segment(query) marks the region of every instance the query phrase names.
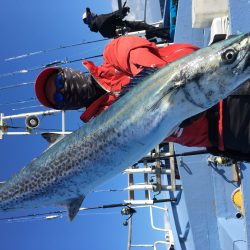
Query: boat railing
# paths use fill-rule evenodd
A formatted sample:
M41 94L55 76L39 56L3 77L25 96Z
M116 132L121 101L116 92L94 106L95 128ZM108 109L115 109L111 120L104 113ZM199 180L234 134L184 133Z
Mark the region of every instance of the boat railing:
M131 204L131 208L135 209L144 208L149 209L149 217L152 230L165 232L165 237L164 241L156 241L151 244L132 244L132 231L133 214L129 214L129 217L126 221L126 226L128 226L128 245L127 249L131 250L131 248L141 247L157 249L158 244L165 244L169 246L169 248L174 245L173 235L171 230L169 221L165 218L168 218L168 210L167 206L163 207L154 205L156 203L164 202L164 199L156 199L156 196L163 195L164 192L169 191L173 192L181 189L181 185L176 185L175 177L177 172L175 160L175 157L169 157L170 155L174 155L174 148L172 143L162 143L156 147L146 156L137 163L124 171L124 173L128 175L128 186L126 189L128 192L128 199L125 203ZM164 227L155 226L154 215L154 211L158 209L157 213L159 216L159 211L163 211L164 220ZM136 199L136 192L140 191L144 191L144 198ZM138 175L141 175L143 182L135 183L135 174L138 180ZM168 183L164 183L163 175L168 177ZM173 198L170 202L176 202Z

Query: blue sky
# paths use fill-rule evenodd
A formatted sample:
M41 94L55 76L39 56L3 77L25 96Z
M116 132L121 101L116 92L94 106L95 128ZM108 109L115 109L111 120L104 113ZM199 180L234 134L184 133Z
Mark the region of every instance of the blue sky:
M56 60L75 59L101 54L106 41L89 45L54 51L11 61L3 61L7 58L41 50L55 48L59 46L94 40L103 38L98 34L89 32L88 28L82 23L81 17L86 6L100 13L112 12L112 0L106 0L78 1L54 0L34 1L28 0L20 1L14 0L3 2L0 11L1 41L0 60L0 74L43 65ZM120 208L110 210L98 210L78 215L73 222L69 223L66 217L60 219L47 221L43 220L9 222L0 222L0 250L6 250L51 250L71 250L90 249L94 250L109 249L126 249L127 243L127 228L122 225L125 218L120 215ZM47 147L47 143L39 136L6 136L0 142L1 161L0 166L0 181L7 179L38 155ZM31 102L20 105L2 105L7 103L22 100L27 100L34 97L33 85L0 91L0 112L6 115L43 110L43 107L18 110L12 110L16 108L23 108L27 106L37 106L38 102ZM162 240L164 235L151 232L149 223L148 210L140 211L134 216L134 244L145 243L149 244L156 240ZM84 207L106 204L123 202L127 197L126 193L117 192L115 193L97 193L91 194L84 200ZM32 82L40 71L33 71L26 74L18 74L6 77L0 77L0 87L25 82ZM124 188L127 184L127 178L121 175L97 189ZM73 130L82 125L79 119L80 112L75 112L67 115L66 129ZM58 128L60 124L60 117L55 116L47 118L41 118L41 128ZM42 208L44 209L18 211L7 213L0 213L0 217L21 215L46 211L53 211L53 208ZM24 119L10 121L7 125L24 126ZM82 69L81 61L67 66ZM102 58L93 60L97 64L101 64ZM162 220L158 219L157 225L162 227ZM127 2L132 4L132 0Z

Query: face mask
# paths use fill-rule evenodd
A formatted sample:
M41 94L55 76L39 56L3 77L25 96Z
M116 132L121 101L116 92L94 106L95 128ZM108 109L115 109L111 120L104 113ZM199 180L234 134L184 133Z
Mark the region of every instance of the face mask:
M73 110L85 107L87 107L105 93L105 92L95 81L91 75L87 75L78 70L74 70L70 68L63 68L57 75L55 80L56 92L54 98L55 103L56 103L55 107L59 109L66 110Z

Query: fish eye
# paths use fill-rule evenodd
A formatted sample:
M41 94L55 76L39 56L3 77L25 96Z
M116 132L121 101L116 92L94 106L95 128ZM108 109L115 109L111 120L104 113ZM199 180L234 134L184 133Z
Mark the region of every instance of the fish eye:
M230 64L234 62L237 56L237 55L236 51L232 49L230 49L226 50L222 55L222 58L225 63Z

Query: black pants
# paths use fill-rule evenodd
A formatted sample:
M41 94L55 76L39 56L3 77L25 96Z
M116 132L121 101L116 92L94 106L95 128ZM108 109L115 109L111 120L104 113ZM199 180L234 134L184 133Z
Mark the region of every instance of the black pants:
M244 95L240 96L231 96L224 101L223 106L225 109L223 116L224 130L224 144L226 148L233 150L237 150L243 153L250 153L250 95Z
M132 32L137 31L146 30L146 38L149 39L156 37L169 41L170 38L169 33L166 29L160 29L146 23L139 21L126 21L125 19L124 24L128 32Z
M250 161L250 81L242 86L239 90L223 100L223 140L224 144L225 152L218 152L236 159ZM216 153L216 148L218 136L216 130L216 126L218 130L218 120L216 116L218 117L218 107L214 106L211 110L208 111L209 129L209 135L211 140L215 147L212 149L213 153Z

